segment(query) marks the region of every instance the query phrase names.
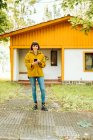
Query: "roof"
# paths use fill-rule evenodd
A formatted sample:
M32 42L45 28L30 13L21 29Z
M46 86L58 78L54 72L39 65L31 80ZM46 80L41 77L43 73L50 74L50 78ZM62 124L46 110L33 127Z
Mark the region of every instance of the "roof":
M46 26L50 25L54 25L54 24L62 22L67 21L72 17L70 16L65 16L67 17L63 17L56 19L45 22L44 22L31 26L20 29L19 29L15 31L13 31L6 33L0 35L0 38L11 37L11 36L19 34L30 31L31 30L39 29Z

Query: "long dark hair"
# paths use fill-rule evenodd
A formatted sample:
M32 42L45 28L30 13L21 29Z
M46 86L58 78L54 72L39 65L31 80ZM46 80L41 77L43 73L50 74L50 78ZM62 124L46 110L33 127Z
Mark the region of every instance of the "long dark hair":
M33 50L33 45L38 45L38 49L39 51L40 47L37 41L33 41L31 45L31 50Z

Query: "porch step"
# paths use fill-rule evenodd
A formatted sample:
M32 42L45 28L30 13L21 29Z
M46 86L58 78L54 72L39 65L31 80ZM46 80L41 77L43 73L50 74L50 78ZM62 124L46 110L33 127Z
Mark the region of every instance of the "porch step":
M45 80L45 85L49 85L56 84L54 85L59 85L63 82L56 80ZM29 80L19 80L18 83L26 85L29 85L30 84ZM36 82L37 84L39 83L37 82Z

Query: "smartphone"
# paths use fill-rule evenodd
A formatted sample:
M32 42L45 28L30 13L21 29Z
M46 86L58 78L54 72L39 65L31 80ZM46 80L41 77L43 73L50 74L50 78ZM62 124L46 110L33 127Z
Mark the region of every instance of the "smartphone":
M34 62L38 61L36 60L38 59L34 59Z

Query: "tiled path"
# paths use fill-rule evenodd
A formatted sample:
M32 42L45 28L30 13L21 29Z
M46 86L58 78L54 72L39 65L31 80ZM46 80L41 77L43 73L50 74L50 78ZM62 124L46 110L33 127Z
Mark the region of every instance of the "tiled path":
M39 109L38 111L33 111L30 109L31 103L31 101L26 99L16 99L8 101L6 104L5 104L0 107L0 140L62 140L63 136L68 136L70 140L73 140L77 138L75 137L87 137L92 139L93 133L93 115L92 113L88 113L66 112L56 112L52 111L44 112ZM65 137L64 140L66 139ZM83 125L82 123L83 121ZM84 124L85 122L85 126Z
M32 105L32 100L29 99L31 98L21 98L23 97L20 98L12 99L8 101L1 105L0 106L0 140L82 140L93 140L93 113L85 112L58 112L54 110L49 109L49 111L48 112L44 112L40 110L40 103L38 111L34 111L31 109Z

